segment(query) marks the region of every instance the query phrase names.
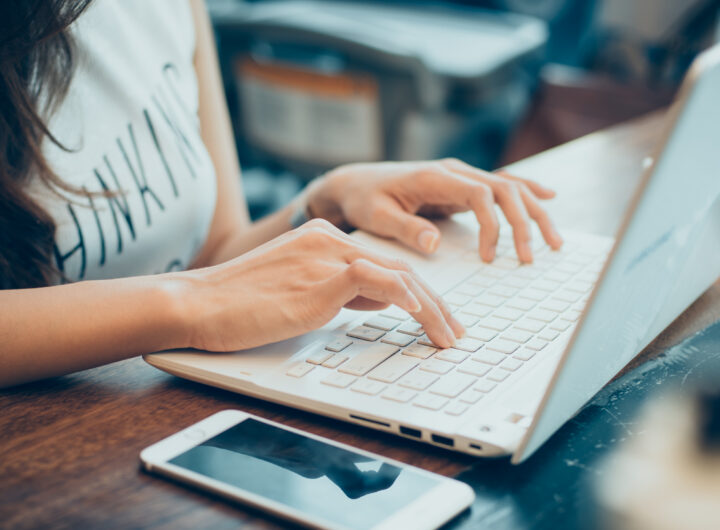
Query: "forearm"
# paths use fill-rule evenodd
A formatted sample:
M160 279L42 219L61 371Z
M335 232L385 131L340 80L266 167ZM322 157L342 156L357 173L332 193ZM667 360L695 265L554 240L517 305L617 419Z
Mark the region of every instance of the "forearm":
M160 275L110 280L81 282L67 285L31 289L0 291L0 388L47 377L64 374L158 350L185 346L184 327L181 298L171 275Z

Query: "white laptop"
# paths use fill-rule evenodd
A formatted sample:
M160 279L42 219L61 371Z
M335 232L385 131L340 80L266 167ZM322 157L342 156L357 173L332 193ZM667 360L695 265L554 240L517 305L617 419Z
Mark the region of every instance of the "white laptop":
M535 264L519 266L506 225L494 263L483 264L477 254L477 224L465 214L442 223L443 239L436 256L427 259L395 244L358 231L352 236L382 252L407 259L450 304L469 332L453 349L437 350L410 316L395 308L375 313L345 310L323 328L300 337L254 349L225 354L189 350L146 354L147 363L177 376L478 456L512 455L515 464L527 458L720 276L720 45L697 57L668 117L663 140L638 189L616 239L563 230L566 243L560 251L550 251L535 234Z

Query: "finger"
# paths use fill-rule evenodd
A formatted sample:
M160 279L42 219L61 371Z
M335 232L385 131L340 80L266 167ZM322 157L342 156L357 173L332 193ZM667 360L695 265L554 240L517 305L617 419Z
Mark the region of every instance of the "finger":
M436 168L421 175L419 181L429 199L434 202L442 204L461 205L468 209L472 210L480 226L480 254L483 260L488 262L494 260L499 231L499 224L494 206L493 191L487 184L477 179L455 172L440 165ZM437 178L438 172L446 176L441 179ZM496 177L490 175L493 180L501 181Z
M425 332L428 337L433 343L442 348L448 348L455 345L456 335L446 319L442 310L433 299L428 292L417 280L411 273L401 273L403 279L408 287L415 295L420 302L421 307L420 311L410 313L422 325Z
M392 237L412 248L427 254L434 253L438 247L440 239L440 233L438 229L431 221L407 212L392 198L387 197L376 207L371 227L373 231L382 236Z
M540 205L533 195L524 186L520 186L520 191L524 204L529 215L537 224L542 234L545 241L549 244L552 249L557 250L562 246L563 240L546 211Z
M402 276L402 271L388 269L364 259L358 259L347 266L339 281L333 281L336 277L332 278L328 283L331 296L341 296L343 306L360 297L384 304L393 304L410 313L416 313L422 309L421 304L414 291L407 286Z
M387 308L389 304L372 300L361 296L359 296L344 305L350 309L362 311L379 311Z
M410 273L413 279L423 290L427 295L437 306L440 310L446 322L448 323L456 338L462 338L466 332L465 328L454 316L448 304L443 300L441 296L432 289L422 277L410 270Z
M521 262L528 263L532 263L531 234L529 216L517 186L516 184L500 181L493 186L497 201L513 229L513 236L518 257Z
M518 177L504 170L497 170L495 173L503 177L523 184L528 187L531 192L537 197L545 200L554 198L556 195L555 191L540 184L534 180Z

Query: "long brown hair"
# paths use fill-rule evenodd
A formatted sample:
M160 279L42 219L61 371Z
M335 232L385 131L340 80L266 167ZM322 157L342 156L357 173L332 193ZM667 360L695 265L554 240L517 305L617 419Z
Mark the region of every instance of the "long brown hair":
M42 154L41 146L45 138L63 147L48 129L45 121L67 92L73 73L73 41L67 29L92 0L2 0L0 4L0 289L34 287L47 285L55 280L57 273L52 261L52 253L55 231L54 221L26 191L28 178L37 175L47 186L73 191L49 167Z

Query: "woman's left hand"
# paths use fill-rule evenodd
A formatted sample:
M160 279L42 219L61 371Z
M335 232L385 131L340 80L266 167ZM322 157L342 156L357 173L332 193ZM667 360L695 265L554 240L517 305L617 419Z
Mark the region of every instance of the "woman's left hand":
M555 250L562 246L562 239L538 200L554 198L555 193L535 182L519 178L503 172L493 173L486 172L454 159L443 159L438 161L366 163L341 166L317 181L308 189L308 208L314 216L325 218L337 226L348 225L383 236L394 238L415 249L425 253L432 253L437 249L440 236L437 226L425 217L445 216L472 209L480 226L479 246L481 258L488 262L494 260L499 232L499 225L495 208L497 202L512 227L518 257L523 262L532 263L530 218L536 222L546 242Z

